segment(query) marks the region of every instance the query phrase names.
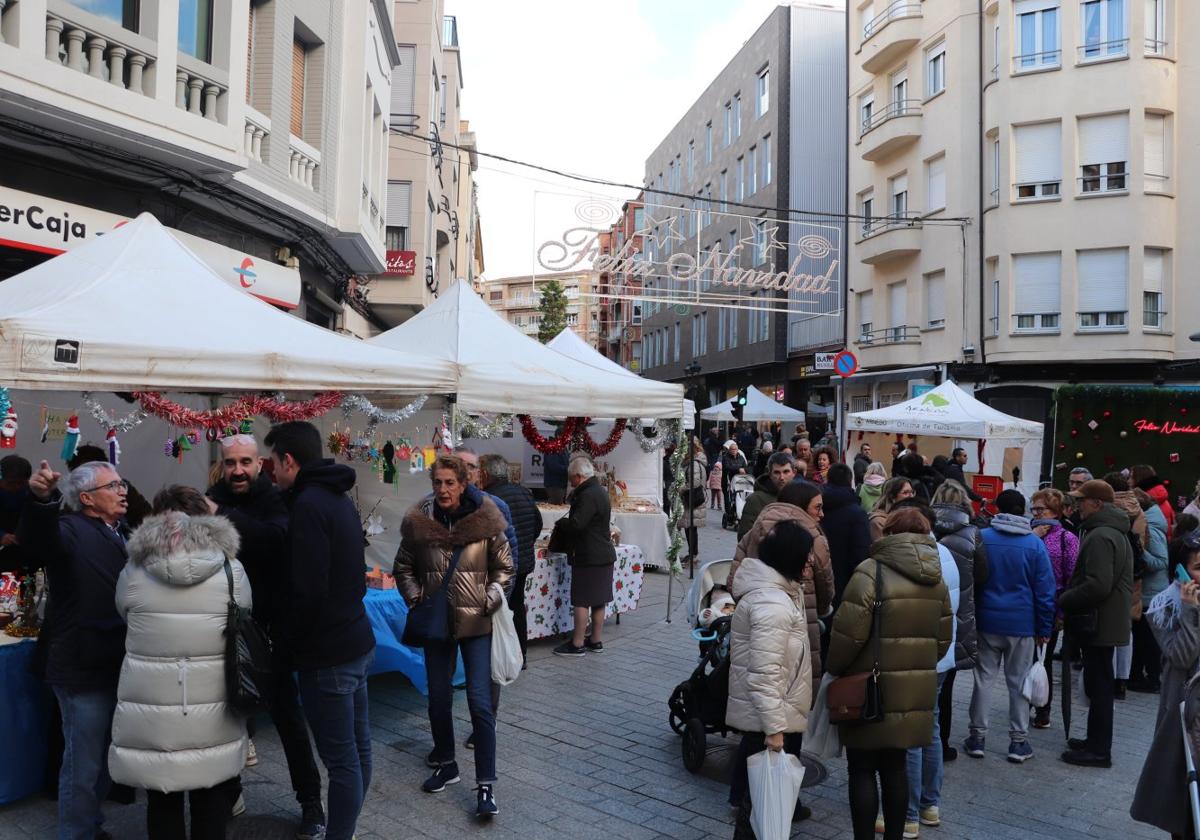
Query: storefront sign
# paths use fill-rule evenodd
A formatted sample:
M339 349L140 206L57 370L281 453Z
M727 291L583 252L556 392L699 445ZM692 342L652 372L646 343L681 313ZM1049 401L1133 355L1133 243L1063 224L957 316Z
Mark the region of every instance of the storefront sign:
M1200 434L1200 425L1182 424L1172 420L1159 424L1147 419L1137 419L1133 424L1138 433L1148 432L1166 435L1183 434Z
M838 353L816 353L814 362L813 369L817 371L833 371L835 368L835 359Z
M386 255L386 270L382 273L386 276L415 276L416 251L400 250L387 250Z
M54 255L58 255L122 225L131 219L114 214L0 186L0 245ZM292 309L299 305L301 282L298 270L246 254L203 238L168 228L170 232L226 282L276 306Z

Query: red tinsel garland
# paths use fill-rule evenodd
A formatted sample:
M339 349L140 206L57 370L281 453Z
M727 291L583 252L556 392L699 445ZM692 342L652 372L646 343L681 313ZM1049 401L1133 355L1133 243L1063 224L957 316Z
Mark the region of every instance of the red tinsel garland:
M138 400L143 410L176 426L185 427L198 427L217 430L238 426L242 419L259 413L274 422L306 420L322 415L340 404L343 398L342 393L334 391L320 394L304 402L283 402L264 396L249 396L240 398L230 405L212 410L200 410L192 409L165 398L159 392L134 392L133 396Z
M546 438L537 431L532 418L528 415L518 415L524 437L529 444L537 451L546 454L560 454L566 450L577 429L578 418L566 418L559 433L552 438Z
M593 457L605 456L613 451L619 443L621 436L625 430L627 422L625 419L617 419L609 436L603 444L597 444L591 437L586 428L590 418L582 418L579 428L581 433L581 441Z

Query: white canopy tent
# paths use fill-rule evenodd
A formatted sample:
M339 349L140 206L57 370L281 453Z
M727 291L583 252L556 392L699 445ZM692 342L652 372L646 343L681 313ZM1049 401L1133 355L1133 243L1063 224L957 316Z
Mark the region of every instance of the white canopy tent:
M742 420L749 422L771 421L800 423L805 421L805 412L786 406L772 399L755 387L749 387L747 391L747 404L743 410ZM733 421L737 419L732 413L734 399L731 399L701 411L700 416L703 420L716 421Z
M1020 488L1027 496L1037 489L1041 466L1044 427L1042 423L1009 416L979 401L952 382L946 381L932 390L905 402L876 410L847 414L847 430L931 436L979 441L980 474L988 474L988 468L998 472L1003 462L1005 448L1019 448L1023 450Z
M576 332L570 329L565 329L545 345L550 348L577 361L625 376L635 381L648 383L655 386L660 383L645 379L617 364L586 343ZM683 420L685 429L694 429L696 409L693 401L685 398L683 402Z
M151 390L202 391L308 391L341 390L412 394L447 393L454 389L453 367L447 363L396 351L384 352L295 318L229 285L149 214L143 213L133 222L0 283L0 381L14 388L113 391Z
M459 409L471 412L519 413L547 417L573 416L679 418L684 407L682 386L635 378L571 359L522 334L486 305L465 281L459 281L420 314L367 342L376 347L407 350L429 358L432 364L450 363L456 368L455 383L448 391L456 394Z

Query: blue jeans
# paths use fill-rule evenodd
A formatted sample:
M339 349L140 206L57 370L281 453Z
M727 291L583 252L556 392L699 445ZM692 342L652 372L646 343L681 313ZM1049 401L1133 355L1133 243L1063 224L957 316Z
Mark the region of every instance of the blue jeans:
M940 805L940 792L944 776L943 749L939 734L939 704L935 700L933 711L933 724L930 744L923 747L915 747L907 750L907 770L909 798L907 821L918 821L919 809ZM940 694L947 672L937 673L937 689Z
M455 742L452 713L453 701L452 676L456 667L458 650L461 649L467 685L467 700L473 728L476 775L476 783L494 783L496 779L495 763L496 753L495 717L491 693L491 634L429 645L424 648L426 673L428 682L429 717L434 744L434 759L442 764L455 761Z
M313 733L317 751L328 773L329 781L326 834L327 840L348 840L352 837L371 778L371 739L368 720L367 674L374 657L374 650L341 666L299 671L299 685L305 713Z
M103 825L101 807L111 785L107 763L112 721L116 703L116 689L81 690L53 686L61 711L63 726L64 749L59 777L58 808L58 840L92 840Z

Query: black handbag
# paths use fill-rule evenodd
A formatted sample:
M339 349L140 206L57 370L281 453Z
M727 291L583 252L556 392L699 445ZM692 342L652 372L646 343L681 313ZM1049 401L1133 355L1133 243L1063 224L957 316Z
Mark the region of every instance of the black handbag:
M408 647L424 647L429 644L444 643L450 640L448 586L464 549L460 546L454 550L448 567L438 588L409 609L401 642Z
M826 702L831 723L855 724L876 722L882 720L884 713L879 681L880 671L882 591L883 586L881 562L876 560L876 592L872 607L872 628L874 663L871 671L844 676L833 680L826 689Z
M269 637L251 614L251 610L238 605L235 599L231 563L226 558L224 565L229 595L225 633L225 670L227 703L237 713L248 715L267 709L271 703L272 677L271 646Z
M703 507L706 502L706 493L704 487L692 487L679 490L686 507L693 509Z

